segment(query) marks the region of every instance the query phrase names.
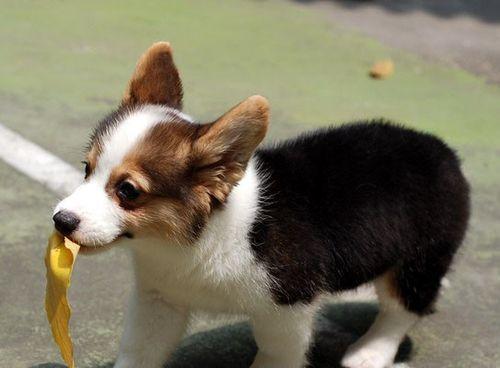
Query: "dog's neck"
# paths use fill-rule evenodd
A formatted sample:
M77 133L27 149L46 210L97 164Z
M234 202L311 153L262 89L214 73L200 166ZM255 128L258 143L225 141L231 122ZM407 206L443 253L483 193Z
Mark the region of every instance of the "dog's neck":
M198 248L202 251L214 251L216 247L221 252L236 250L241 246L246 246L248 241L248 234L254 221L258 215L259 209L259 192L261 185L261 180L255 160L253 158L248 165L244 175L235 187L231 191L224 206L214 212L210 218L205 229L195 245Z
M133 251L138 258L148 258L155 257L159 249L175 262L179 262L183 257L185 262L205 262L210 258L216 258L220 255L242 255L248 253L249 243L248 235L252 225L259 213L259 192L262 184L255 159L251 159L247 167L244 176L232 190L223 206L213 212L199 238L193 244L170 244L164 240L156 238L138 239L131 241ZM231 259L243 262L249 261L241 257ZM155 251L150 251L151 247L157 248ZM231 267L239 267L236 263Z

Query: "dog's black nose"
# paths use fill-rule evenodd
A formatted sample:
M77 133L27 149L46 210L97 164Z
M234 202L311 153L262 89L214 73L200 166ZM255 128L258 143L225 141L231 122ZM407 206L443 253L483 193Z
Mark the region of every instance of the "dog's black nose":
M62 234L66 236L70 235L77 227L81 220L74 214L68 211L59 211L53 216L53 220L55 224L55 228Z

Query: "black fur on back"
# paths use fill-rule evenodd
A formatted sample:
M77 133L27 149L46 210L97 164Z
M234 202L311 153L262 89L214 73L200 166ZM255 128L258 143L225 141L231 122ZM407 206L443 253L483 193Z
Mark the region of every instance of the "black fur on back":
M439 289L441 279L449 268L453 256L464 237L469 215L469 187L460 170L460 163L455 153L444 143L436 137L381 121L373 121L320 130L257 151L255 155L261 175L267 177L260 193L261 215L253 225L250 237L253 250L259 260L265 264L276 282L273 291L276 301L282 304L309 302L321 292L333 292L354 288L389 271L393 271L395 286L402 301L410 311L422 314L430 312Z

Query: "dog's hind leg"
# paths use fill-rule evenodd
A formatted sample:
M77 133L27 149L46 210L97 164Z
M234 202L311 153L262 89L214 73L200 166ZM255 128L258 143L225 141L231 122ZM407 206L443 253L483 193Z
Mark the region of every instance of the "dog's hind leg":
M349 347L342 361L343 366L349 368L382 368L391 367L399 346L408 330L417 322L420 317L432 313L434 303L439 293L442 279L448 270L457 247L455 243L437 242L424 249L428 250L415 259L405 261L398 267L388 272L374 281L375 288L379 299L380 311L375 321L366 334Z
M395 287L395 281L393 273L388 273L374 281L374 285L379 299L380 311L375 321L368 331L357 341L349 347L341 363L343 367L352 368L386 368L391 367L400 344L408 330L414 325L419 318L417 314L409 311L404 307L399 298Z

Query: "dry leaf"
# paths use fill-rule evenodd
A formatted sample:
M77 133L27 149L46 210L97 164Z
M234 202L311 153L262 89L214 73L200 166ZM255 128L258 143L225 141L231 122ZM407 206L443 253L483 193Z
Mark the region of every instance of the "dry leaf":
M390 60L383 60L374 64L370 70L370 76L373 78L378 79L382 79L386 78L390 76L394 73L394 63Z
M45 263L47 270L47 277L45 307L49 323L50 323L53 336L60 349L62 357L70 368L74 368L73 347L69 331L69 321L71 314L71 310L67 298L67 294L70 284L70 279L74 263L80 247L76 244L62 237L58 232L54 231L49 240L45 258Z

